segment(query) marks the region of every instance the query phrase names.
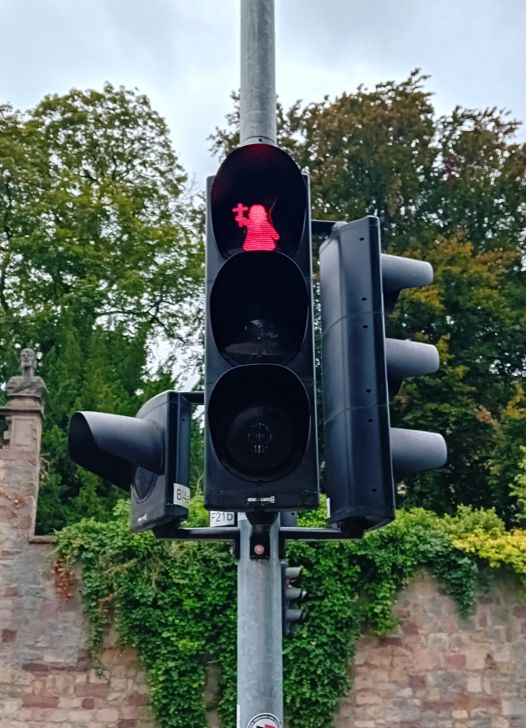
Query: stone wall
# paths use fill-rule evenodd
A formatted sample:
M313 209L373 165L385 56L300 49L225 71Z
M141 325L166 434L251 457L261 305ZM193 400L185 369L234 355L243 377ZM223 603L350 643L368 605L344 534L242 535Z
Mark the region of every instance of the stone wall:
M0 417L9 418L7 439L0 453L0 728L67 728L152 728L144 676L132 651L119 649L113 634L108 635L101 660L106 669L101 675L85 654L86 629L77 592L57 568L50 539L33 536L40 470L41 405L36 397L16 397L8 408L0 408ZM355 662L352 689L342 702L334 723L337 728L526 728L526 600L520 596L515 583L500 578L490 594L480 599L474 616L461 620L451 599L441 594L436 582L422 574L401 596L396 607L401 625L386 638L366 636L360 641ZM218 728L217 714L213 711L216 676L211 670L207 700L211 728Z
M0 728L46 728L55 726L87 728L145 728L152 726L146 706L148 702L144 676L132 651L119 649L113 635L109 634L101 660L107 669L101 675L85 654L86 628L78 595L57 570L50 538L33 537L40 472L40 444L42 413L40 399L33 397L18 397L10 402L10 407L0 409L0 415L8 419L9 429L4 433L5 441L0 452Z
M361 641L355 661L352 691L342 702L336 728L462 728L526 728L526 600L518 592L514 579L499 578L489 594L480 598L475 613L466 619L460 619L454 601L441 593L435 581L423 574L401 594L396 609L401 624L392 634L383 638L365 636Z

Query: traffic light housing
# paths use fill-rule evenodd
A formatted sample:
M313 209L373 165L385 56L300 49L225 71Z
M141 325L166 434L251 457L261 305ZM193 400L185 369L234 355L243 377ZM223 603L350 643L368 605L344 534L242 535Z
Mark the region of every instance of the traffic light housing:
M317 450L312 303L312 271L308 180L293 161L282 149L266 144L250 144L235 149L222 164L216 176L208 180L207 199L205 383L205 504L208 509L242 511L251 513L313 508L318 505Z
M284 561L281 565L282 571L282 622L284 634L293 634L297 625L305 621L306 617L300 605L307 597L307 592L299 587L295 585L301 574L302 567L295 567L289 566L288 562Z
M404 377L435 372L440 364L436 347L426 344L385 338L384 314L392 310L402 289L427 285L433 281L432 267L428 262L381 254L379 221L377 217L370 216L350 223L338 225L320 249L324 431L326 475L325 487L330 500L330 520L351 536L361 536L365 530L385 524L395 517L394 483L406 476L423 470L443 466L447 457L446 445L440 434L390 427L389 396L397 392Z
M179 522L188 517L189 495L189 460L191 425L191 403L185 395L168 390L152 398L140 409L135 417L85 411L74 413L70 421L68 439L69 454L73 461L117 486L126 489L131 488L131 528L135 531L150 529L168 522Z

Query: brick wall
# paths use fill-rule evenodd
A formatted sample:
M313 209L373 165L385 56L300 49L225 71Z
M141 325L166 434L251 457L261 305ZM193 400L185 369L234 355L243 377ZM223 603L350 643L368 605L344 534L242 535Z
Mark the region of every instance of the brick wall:
M460 619L454 601L440 593L436 581L422 574L399 598L396 611L401 621L400 626L388 637L365 636L361 641L355 662L353 690L342 702L336 728L473 728L526 728L526 599L519 594L515 579L498 578L489 595L480 598L475 613L466 619Z
M38 492L40 465L39 454L42 413L38 400L20 396L8 411L0 408L0 415L10 417L8 440L0 450L0 728L89 728L152 728L144 676L133 651L118 648L113 632L108 635L101 659L107 670L101 675L85 655L86 626L77 592L67 599L68 586L55 571L51 539L32 537ZM466 619L459 618L454 602L442 594L433 580L422 574L401 596L396 607L401 625L386 638L366 636L360 641L355 662L352 691L342 701L335 723L336 728L526 728L526 601L513 581L500 578L490 594L480 599L475 614ZM212 668L206 698L211 728L219 726L214 708L217 676Z
M152 725L148 717L145 679L134 652L118 648L113 634L109 634L101 660L108 669L101 675L85 655L86 627L78 594L67 595L67 587L54 570L54 557L51 539L33 536L40 471L40 444L42 413L40 401L33 397L18 397L11 400L9 409L2 408L0 415L8 418L7 438L0 451L0 728L48 728L54 726L86 728L148 728Z

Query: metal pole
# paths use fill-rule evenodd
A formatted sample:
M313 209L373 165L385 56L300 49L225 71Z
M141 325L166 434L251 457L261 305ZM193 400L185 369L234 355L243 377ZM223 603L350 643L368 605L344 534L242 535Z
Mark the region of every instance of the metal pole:
M281 728L283 720L282 623L282 603L281 566L279 556L279 516L271 526L265 546L270 551L268 559L251 559L251 549L259 547L252 537L253 527L243 514L239 514L238 612L237 619L237 728L254 728L258 725L267 725ZM257 143L276 144L275 50L274 45L274 0L241 0L241 75L240 98L240 144Z
M268 545L270 552L270 559L251 560L250 555L250 541L252 526L246 518L240 518L240 555L238 566L237 662L237 728L254 728L258 725L282 726L283 716L282 628L281 564L279 558L279 517L271 527Z
M274 13L274 0L241 0L241 74L240 97L240 136L241 144L261 142L275 144L276 140L275 48Z

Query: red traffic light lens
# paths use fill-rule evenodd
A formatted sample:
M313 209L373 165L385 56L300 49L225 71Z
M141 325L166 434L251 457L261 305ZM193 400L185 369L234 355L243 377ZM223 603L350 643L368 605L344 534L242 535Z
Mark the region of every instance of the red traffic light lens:
M243 245L243 250L248 252L257 251L274 251L276 248L276 241L279 240L279 234L275 229L270 220L270 215L262 204L254 204L249 207L239 203L232 210L235 215L235 220L240 228L246 228L246 236Z
M219 251L225 258L243 251L247 252L258 251L267 252L278 251L290 256L295 256L303 234L308 203L306 186L299 168L287 153L272 145L259 143L239 147L226 157L211 186L210 213L215 239Z

